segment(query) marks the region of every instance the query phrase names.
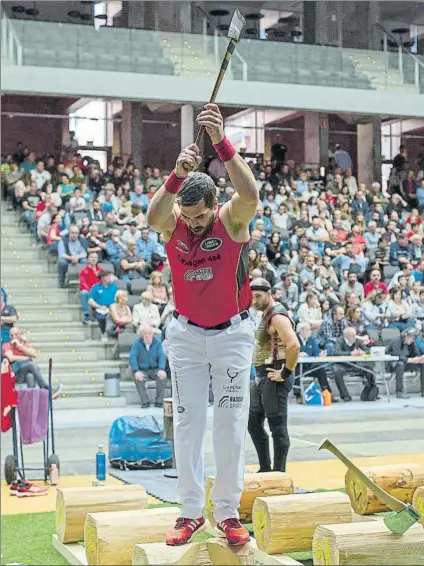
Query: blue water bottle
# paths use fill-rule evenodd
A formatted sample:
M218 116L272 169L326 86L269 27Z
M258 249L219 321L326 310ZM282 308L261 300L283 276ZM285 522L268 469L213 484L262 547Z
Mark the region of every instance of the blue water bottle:
M98 481L105 481L106 477L106 456L103 449L103 445L101 443L98 448L98 451L96 455L96 477Z

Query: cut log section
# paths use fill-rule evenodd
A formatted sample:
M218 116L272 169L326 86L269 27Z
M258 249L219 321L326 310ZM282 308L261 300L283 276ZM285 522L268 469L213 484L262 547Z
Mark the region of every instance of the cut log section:
M414 508L418 510L422 516L419 522L423 525L424 525L424 487L418 487L414 493L412 504Z
M418 524L414 525L403 535L394 535L383 522L374 522L328 525L319 526L316 530L313 540L313 561L315 566L362 566L390 566L394 565L399 566L424 565L424 531L422 526Z
M242 546L229 546L225 539L210 539L206 541L211 563L215 566L264 565L271 566L276 565L291 566L302 565L290 557L281 555L275 556L270 556L257 548L255 544L249 543Z
M88 514L86 520L84 538L88 565L131 565L135 544L163 542L167 531L172 527L179 515L179 509L174 507L167 507L140 511L126 511Z
M240 520L244 523L248 523L252 522L252 510L254 502L257 497L267 497L271 496L293 494L294 492L294 487L292 478L289 474L281 472L269 472L267 473L253 473L245 474L244 479L244 486L239 508ZM207 476L205 480L205 505L208 517L212 525L216 524L213 514L215 505L211 498L211 494L214 482L214 476Z
M135 485L114 485L108 486L65 488L57 490L56 507L56 531L60 542L65 543L79 542L84 540L84 526L87 513L138 510L147 509L148 505L147 494L144 487Z
M339 492L302 494L261 498L257 498L253 507L253 521L255 538L259 549L271 555L300 551L310 551L312 547L312 541L315 530L320 524L347 523L352 523L352 515L350 501L346 494Z
M167 565L172 566L174 565L187 566L202 564L210 564L208 552L207 551L206 542L201 542L197 543L192 543L181 546L168 546L164 543L137 544L134 548L132 563L133 566Z
M417 488L424 485L424 464L397 464L393 465L366 467L360 469L371 478L378 485L393 496L406 503L412 503L413 494ZM389 510L387 506L380 501L361 481L354 473L348 470L345 477L345 483L346 491L350 498L352 507L356 513L363 515L371 514Z

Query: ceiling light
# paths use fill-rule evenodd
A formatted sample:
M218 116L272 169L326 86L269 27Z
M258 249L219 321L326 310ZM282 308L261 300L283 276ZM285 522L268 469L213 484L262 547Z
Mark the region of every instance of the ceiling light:
M69 10L67 13L68 16L72 18L79 18L81 16L81 12L77 10Z
M21 13L25 12L25 7L20 5L17 5L12 7L12 11L15 13Z

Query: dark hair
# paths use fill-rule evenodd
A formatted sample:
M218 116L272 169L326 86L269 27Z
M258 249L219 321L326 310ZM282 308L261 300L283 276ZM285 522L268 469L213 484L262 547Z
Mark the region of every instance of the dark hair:
M216 200L216 188L214 183L210 177L203 173L197 172L188 176L183 185L179 193L178 200L178 204L185 206L193 206L204 200L206 207L212 209Z

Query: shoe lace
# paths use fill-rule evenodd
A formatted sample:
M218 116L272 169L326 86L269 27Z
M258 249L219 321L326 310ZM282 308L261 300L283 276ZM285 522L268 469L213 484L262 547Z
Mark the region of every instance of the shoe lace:
M241 528L242 526L239 520L235 518L231 518L224 521L223 522L227 527L234 528L234 529Z
M190 519L189 519L181 517L179 518L178 518L175 525L175 529L181 529L185 528L188 523L189 523Z

